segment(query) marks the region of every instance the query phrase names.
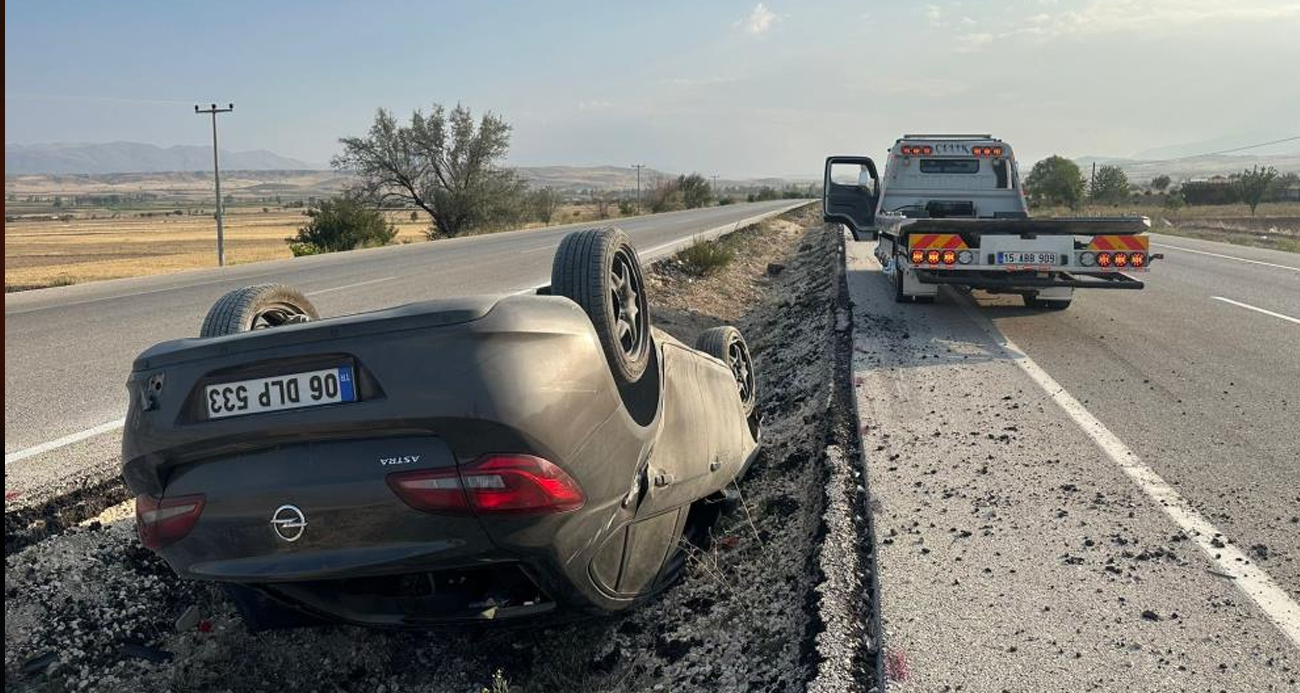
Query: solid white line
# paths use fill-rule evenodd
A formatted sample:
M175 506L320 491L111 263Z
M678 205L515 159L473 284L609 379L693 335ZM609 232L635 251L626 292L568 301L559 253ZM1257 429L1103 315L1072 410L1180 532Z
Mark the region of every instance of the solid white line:
M985 317L977 312L969 300L960 300L961 309L1000 345L1013 362L1049 395L1099 447L1149 497L1218 565L1220 571L1235 578L1233 582L1264 611L1267 616L1295 646L1300 647L1300 606L1262 569L1223 536L1221 532L1198 512L1171 486L1147 465L1112 432Z
M54 440L11 453L5 454L5 464L28 458L88 439L101 434L122 428L124 424L124 419L118 419L75 433L58 438Z
M395 276L381 278L352 284L329 288L304 293L305 296L313 296L353 288L379 283L396 279Z
M1152 245L1191 253L1233 260L1241 262L1300 272L1300 267L1298 267L1262 261L1205 251L1192 249L1180 246L1169 245L1164 243L1153 243Z
M1212 296L1213 299L1257 312L1291 322L1296 324L1300 324L1300 319L1237 301L1223 297L1217 296Z

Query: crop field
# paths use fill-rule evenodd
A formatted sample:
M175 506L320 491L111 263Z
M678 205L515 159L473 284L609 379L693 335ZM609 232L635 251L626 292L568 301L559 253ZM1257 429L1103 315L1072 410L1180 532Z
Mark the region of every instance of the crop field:
M5 291L14 291L110 279L169 273L216 266L215 220L209 215L119 215L117 219L98 213L94 219L84 215L66 221L21 219L5 222ZM292 258L284 239L293 236L307 219L299 208L263 210L259 207L230 209L225 216L226 263L235 264ZM426 241L427 216L422 213L412 222L409 211L388 213L391 221L399 228L398 243ZM568 205L558 209L552 224L593 219L593 209L583 205Z

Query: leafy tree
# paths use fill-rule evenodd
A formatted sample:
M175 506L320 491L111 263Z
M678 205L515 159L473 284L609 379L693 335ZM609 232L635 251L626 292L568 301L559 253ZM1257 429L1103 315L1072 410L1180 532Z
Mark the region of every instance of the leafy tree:
M752 193L749 197L749 201L766 201L780 199L781 195L779 192L770 186L762 186L756 193Z
M1090 188L1090 196L1094 201L1106 203L1116 203L1124 200L1128 197L1129 185L1127 177L1120 167L1107 165L1099 167Z
M636 206L634 200L625 198L618 201L618 207L620 216L630 216L634 214L636 210Z
M1278 176L1277 170L1270 166L1263 168L1255 166L1250 169L1244 171L1236 178L1236 186L1239 191L1241 198L1250 208L1252 216L1255 215L1256 209L1273 182Z
M285 239L294 255L298 256L350 250L362 247L382 246L392 242L398 230L377 210L368 206L354 196L346 195L320 201L318 206L307 211L309 221L299 229L295 237Z
M607 219L610 215L610 208L614 201L612 193L608 191L599 191L593 190L590 195L592 202L595 207L596 219Z
M354 172L360 180L359 193L381 201L396 200L417 206L431 216L433 224L428 233L431 238L441 235L452 237L480 228L515 221L523 206L524 186L513 171L500 165L509 150L510 124L489 111L476 123L468 108L458 105L449 112L436 103L428 115L417 109L412 114L409 125L401 125L388 110L379 109L367 136L340 138L344 151L331 162L334 169Z
M534 217L549 226L561 202L560 195L554 189L543 187L531 191L528 196L528 206Z
M656 213L679 210L684 207L683 195L680 186L680 179L669 179L658 182L646 192L646 202L651 212Z
M1155 177L1151 180L1151 187L1158 191L1162 192L1166 190L1171 183L1171 178L1167 175L1162 174Z
M1064 205L1076 210L1083 198L1085 183L1079 167L1072 161L1064 157L1054 155L1036 163L1024 183L1025 190L1037 201L1051 205Z
M1296 188L1300 188L1300 175L1295 172L1286 172L1288 173L1278 175L1270 186L1269 191L1266 197L1273 201L1285 201L1289 190Z
M713 199L713 193L712 188L704 177L697 173L678 176L677 187L681 194L682 202L687 209L707 206Z

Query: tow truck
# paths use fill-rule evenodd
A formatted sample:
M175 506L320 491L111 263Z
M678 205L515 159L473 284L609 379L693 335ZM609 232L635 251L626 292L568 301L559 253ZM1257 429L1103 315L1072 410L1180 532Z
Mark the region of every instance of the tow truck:
M1026 307L1054 310L1067 309L1077 288L1142 290L1144 283L1137 277L1162 255L1149 253L1149 218L1141 216L1106 216L1031 218L1012 146L987 134L906 134L889 148L882 180L873 160L865 156L830 156L825 161L823 221L847 225L856 240L877 240L874 253L892 283L896 302L933 303L941 285L1022 296Z

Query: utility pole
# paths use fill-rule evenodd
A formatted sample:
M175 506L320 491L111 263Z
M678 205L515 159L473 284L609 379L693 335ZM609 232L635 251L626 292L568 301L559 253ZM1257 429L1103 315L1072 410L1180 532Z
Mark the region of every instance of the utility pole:
M194 113L199 114L210 114L212 121L214 173L215 184L216 202L217 245L218 263L220 267L224 267L225 262L224 249L223 208L223 200L221 195L218 156L217 121L217 114L230 112L234 110L233 103L229 103L226 108L218 108L214 102L208 109L201 109L199 105L194 105Z
M1091 167L1091 174L1088 193L1088 196L1091 197L1095 189L1096 163L1094 160Z
M719 176L717 175L711 175L712 183L713 184L712 188L715 198L719 196L718 182Z
M641 200L641 169L646 166L643 164L633 164L632 167L636 169L637 173L637 212L639 215L642 211Z

